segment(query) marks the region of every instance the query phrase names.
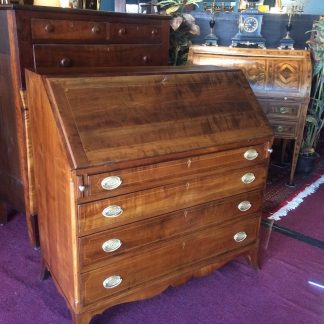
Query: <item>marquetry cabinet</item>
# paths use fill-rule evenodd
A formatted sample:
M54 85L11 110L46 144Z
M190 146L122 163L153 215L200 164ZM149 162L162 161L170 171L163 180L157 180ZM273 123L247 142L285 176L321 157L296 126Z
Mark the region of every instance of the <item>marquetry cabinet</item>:
M130 66L145 66L168 65L169 23L169 18L165 16L153 15L145 15L102 12L91 10L66 9L34 6L9 5L0 7L0 142L0 171L1 175L0 190L0 222L4 222L6 218L5 204L9 203L14 209L26 212L28 231L31 243L35 246L37 238L37 223L35 219L38 210L33 179L33 160L31 154L32 143L30 139L29 116L29 111L26 100L24 68L32 68L36 70L48 68L64 71L81 67Z
M271 124L276 138L287 140L294 140L294 148L292 156L291 170L288 184L292 185L302 138L307 110L310 97L312 67L309 51L297 50L260 49L238 48L212 47L200 46L196 45L190 48L188 60L190 64L205 65L214 65L226 67L234 67L242 69L269 120Z
M269 161L269 153L274 134L242 71L233 69L225 70L213 67L154 67L125 69L116 76L116 71L72 76L27 72L27 90L30 113L39 215L39 226L43 261L71 311L74 323L88 323L93 316L116 304L142 299L158 294L169 286L183 283L191 277L204 275L240 255L246 256L255 267L258 262L259 228L262 202Z

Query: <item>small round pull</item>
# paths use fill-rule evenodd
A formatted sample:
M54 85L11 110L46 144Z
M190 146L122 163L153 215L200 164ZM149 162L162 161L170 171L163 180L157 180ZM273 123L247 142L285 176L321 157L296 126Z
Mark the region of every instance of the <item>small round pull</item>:
M288 97L287 97L282 98L286 101L287 99L288 101Z
M144 62L145 64L149 62L149 56L145 55L142 57L143 64Z
M247 173L242 176L241 180L243 183L248 184L252 183L255 179L255 175L252 173Z
M127 32L125 28L121 28L118 30L118 34L121 36L126 35Z
M120 206L116 205L111 205L107 207L102 211L102 215L105 217L110 218L118 217L123 213L123 209Z
M280 106L279 111L281 114L286 114L288 112L288 108L286 107L281 107Z
M95 34L99 33L100 31L100 30L99 26L95 25L91 28L91 32Z
M157 28L153 28L151 34L153 35L151 36L156 36L158 33L158 29Z
M121 284L122 280L121 276L117 275L114 275L107 278L103 281L103 284L104 288L109 289L114 288Z
M273 151L273 150L274 149L270 148L266 150L271 154Z
M111 176L104 178L101 182L101 187L105 190L112 190L117 188L121 185L122 181L120 177L116 176Z
M258 156L258 152L254 149L251 149L247 150L244 154L244 158L248 160L253 160L257 158Z
M110 253L115 251L119 249L120 248L122 244L121 240L117 239L111 239L107 241L106 241L102 244L102 248L104 252Z
M249 210L251 207L252 206L250 202L248 201L243 201L238 204L238 209L243 212Z
M280 125L279 126L278 125L276 129L277 131L278 132L283 132L284 131L284 127Z
M54 25L50 24L46 24L44 28L47 33L50 33L54 31L55 29Z
M84 192L85 190L85 186L81 185L78 187L78 188L80 192Z
M244 232L240 232L236 233L233 237L234 241L238 242L242 242L243 241L247 238L247 234Z
M62 58L60 61L60 66L63 67L71 67L72 65L72 60L69 58Z

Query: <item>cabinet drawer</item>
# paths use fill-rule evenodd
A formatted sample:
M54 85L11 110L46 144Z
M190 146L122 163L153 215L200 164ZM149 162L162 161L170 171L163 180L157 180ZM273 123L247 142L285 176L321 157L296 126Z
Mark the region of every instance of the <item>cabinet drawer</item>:
M154 45L55 45L37 44L33 46L34 54L34 65L36 69L42 67L80 67L84 66L91 67L128 66L161 65L167 60L167 51L160 46Z
M195 173L211 170L222 167L222 171L226 168L236 168L238 164L241 166L250 166L266 159L268 156L267 147L264 144L248 147L200 156L195 156L170 162L161 163L144 167L125 170L107 173L89 175L86 183L84 192L85 196L95 196L99 198L110 197L135 191L151 188L178 181L184 177Z
M300 112L302 108L302 103L298 102L289 102L282 100L276 100L270 101L260 100L261 105L264 111L269 119L274 118L278 119L293 120L297 120L299 116Z
M267 168L267 163L260 165L227 172L220 174L209 174L202 177L196 176L181 182L139 192L124 195L81 205L78 206L79 224L79 231L81 234L90 233L96 230L102 230L164 214L189 207L241 193L263 187L266 180ZM244 183L242 177L246 178L253 181L249 183Z
M129 291L156 278L165 276L176 271L178 272L189 265L194 268L197 262L208 259L212 257L256 242L257 235L259 227L259 217L257 218L252 218L223 227L214 227L182 237L178 239L172 240L160 245L156 245L154 249L148 250L144 253L132 256L123 262L110 263L109 266L85 273L81 275L81 297L83 304L90 304L102 298L114 295L123 291ZM114 288L105 288L103 283L109 281ZM242 233L239 237L235 236L238 233ZM234 237L238 240L243 240L239 242L235 241ZM199 263L196 267L199 268Z
M112 43L119 43L132 44L136 43L141 44L157 44L161 43L161 34L162 36L161 26L157 25L153 25L125 23L107 23L107 34L108 40Z
M105 41L106 39L106 25L104 22L86 21L76 21L60 20L38 19L32 19L31 23L32 39L35 40L41 40L64 41L100 41L98 40Z
M98 267L98 263L103 263L117 256L124 257L128 257L125 253L136 248L152 243L188 233L213 224L219 224L240 217L245 218L253 213L260 212L262 204L262 190L256 192L246 193L222 200L212 202L153 218L138 224L131 225L126 228L118 228L97 234L87 236L80 239L80 263L82 271L87 271L91 268Z
M275 136L275 137L282 138L290 138L292 139L296 137L297 135L297 122L292 122L277 120L271 120L270 118L270 123L274 132Z

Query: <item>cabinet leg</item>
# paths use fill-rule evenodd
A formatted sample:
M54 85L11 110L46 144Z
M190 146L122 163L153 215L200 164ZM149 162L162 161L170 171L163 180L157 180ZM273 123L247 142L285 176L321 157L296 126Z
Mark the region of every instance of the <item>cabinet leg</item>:
M1 201L0 202L0 225L5 225L3 224L7 223L8 219L8 212L7 207L5 202Z
M247 262L251 265L254 269L259 270L260 268L259 262L258 249L254 249L250 251L248 255L246 255Z
M45 280L50 277L50 272L47 267L45 262L44 261L43 259L41 262L40 280L42 281Z
M297 164L298 157L300 149L300 139L296 139L298 140L295 140L293 154L292 156L291 169L289 180L289 181L287 184L288 187L295 187L294 181L294 177Z
M89 313L75 314L72 311L72 323L75 324L89 324L90 321L92 317L92 314Z

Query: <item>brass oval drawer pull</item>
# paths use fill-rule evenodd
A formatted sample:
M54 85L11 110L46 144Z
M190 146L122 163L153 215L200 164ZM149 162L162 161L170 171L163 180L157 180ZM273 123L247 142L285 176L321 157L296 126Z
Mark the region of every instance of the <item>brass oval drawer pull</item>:
M121 247L122 243L121 240L117 239L112 239L105 241L102 245L102 247L103 251L109 253L113 252L117 250Z
M252 183L255 179L255 175L252 173L247 173L242 176L241 180L243 183L248 184Z
M114 275L107 278L103 281L103 284L104 288L109 289L114 288L121 284L122 283L122 279L121 276L118 275Z
M115 217L119 217L123 212L123 210L120 206L116 205L111 205L107 207L102 211L102 215L105 217L111 218Z
M46 24L44 28L44 30L48 33L50 33L54 31L55 29L54 25L50 24Z
M91 28L91 32L95 34L99 33L100 32L100 28L96 25L95 25Z
M281 114L285 114L290 110L286 107L281 107L280 106L279 111Z
M69 58L62 58L60 61L60 66L63 67L71 67L72 65L72 60Z
M247 150L244 154L244 158L248 160L253 160L257 158L258 156L258 152L254 149L251 149Z
M117 188L121 185L122 181L120 177L116 176L111 176L104 178L101 182L101 187L105 190L112 190Z
M276 129L277 131L278 132L283 132L284 131L284 127L280 125L279 126L278 125Z
M127 32L125 28L120 28L118 31L118 33L120 36L125 35L126 35Z
M244 232L240 232L236 233L233 237L233 238L236 242L240 242L244 241L247 237L247 234Z
M238 208L239 210L244 212L245 211L249 210L251 207L252 206L250 202L248 201L243 201L238 204Z

